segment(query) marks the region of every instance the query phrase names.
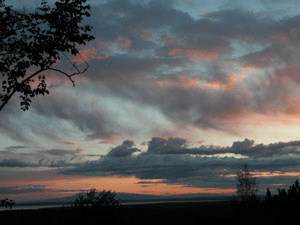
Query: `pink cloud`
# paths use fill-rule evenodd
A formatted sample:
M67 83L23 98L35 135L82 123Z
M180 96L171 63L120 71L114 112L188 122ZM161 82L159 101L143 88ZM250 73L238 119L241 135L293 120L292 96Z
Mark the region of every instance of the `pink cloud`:
M71 152L75 153L79 153L87 151L89 149L83 148L85 149L81 149L71 150Z
M154 38L151 34L147 33L141 33L140 35L139 33L139 38L149 40L155 40L155 36Z
M96 140L101 141L97 144L110 144L114 142L114 139L125 135L124 134L123 132L110 132L110 133L90 135L89 136L87 139L90 141L92 140Z
M76 142L63 141L64 142L60 142L63 144L70 145L76 145L80 143Z
M161 87L178 87L190 89L191 88L201 88L202 83L203 85L203 80L191 77L190 77L184 74L180 74L171 79L161 79L150 81L145 81L147 85L148 84L153 85Z
M187 57L192 60L193 59L198 60L209 61L211 60L220 58L220 55L216 52L210 52L212 51L194 49L189 49L183 50L179 48L175 48L170 51L167 53L171 56L183 55Z
M121 46L121 48L129 48L130 47L132 42L130 41L132 40L127 39L124 37L120 37L116 40L119 42L123 42Z
M80 52L81 58L80 56L76 56L70 61L77 63L84 63L84 60L89 61L94 60L92 59L102 60L108 58L112 56L111 54L99 55L98 56L97 49L93 47L92 48L86 49L81 50Z

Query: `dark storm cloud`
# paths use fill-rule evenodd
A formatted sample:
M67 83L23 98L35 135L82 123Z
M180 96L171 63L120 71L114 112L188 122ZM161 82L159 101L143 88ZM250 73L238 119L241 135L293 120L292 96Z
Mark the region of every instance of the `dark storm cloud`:
M105 157L97 161L93 161L78 165L74 168L62 171L62 173L71 175L82 174L90 176L107 175L135 176L140 179L163 179L165 183L174 183L195 186L200 186L203 182L211 187L217 187L221 184L229 187L235 184L235 179L232 177L226 177L226 175L231 175L236 173L244 164L248 164L251 169L262 172L283 171L281 172L295 171L298 167L300 154L299 153L300 141L287 142L283 143L282 142L266 145L261 144L255 145L253 140L246 139L243 141L234 142L231 147L203 146L196 148L188 148L186 140L179 138L166 138L154 137L148 144L148 151L135 155L126 154L127 157ZM124 143L114 149L124 149L126 144ZM134 142L128 142L127 148L133 147ZM236 157L243 154L244 158Z

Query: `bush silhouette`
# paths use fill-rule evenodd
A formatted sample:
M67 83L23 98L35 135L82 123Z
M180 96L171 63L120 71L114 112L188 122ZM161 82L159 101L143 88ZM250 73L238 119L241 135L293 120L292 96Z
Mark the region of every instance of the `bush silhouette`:
M81 194L79 196L75 201L73 205L73 207L78 208L97 208L99 207L112 208L116 207L120 205L120 201L119 200L114 197L116 197L116 193L114 192L102 190L104 191L98 193L96 189L89 189L91 190L87 191L85 195Z
M15 201L13 200L11 200L7 198L0 200L1 202L1 206L3 206L7 208L9 207L11 210L14 205L15 205Z

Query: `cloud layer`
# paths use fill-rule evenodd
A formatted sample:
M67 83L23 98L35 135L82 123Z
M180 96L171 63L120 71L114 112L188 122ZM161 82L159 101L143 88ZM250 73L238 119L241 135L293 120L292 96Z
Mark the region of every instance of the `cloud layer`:
M233 175L246 164L259 176L262 182L263 186L272 184L267 180L272 178L272 173L278 177L277 182L285 182L291 176L297 176L297 172L300 153L299 149L300 145L299 141L280 143L276 143L267 145L261 144L254 144L254 140L247 140L234 142L231 147L207 146L203 145L199 147L193 148L188 147L186 140L181 138L170 138L154 137L148 144L148 149L136 155L131 154L139 150L132 147L134 142L127 140L122 144L114 148L103 158L97 161L93 161L79 165L74 168L64 170L63 174L80 174L90 176L109 176L113 175L124 176L134 176L140 179L161 179L168 183L182 184L196 187L221 188L235 188L236 181ZM267 173L271 176L263 176Z
M30 111L24 113L19 110L18 96L1 112L0 125L0 167L12 169L17 168L46 168L57 169L62 174L96 176L134 176L141 179L161 179L166 183L176 183L200 187L234 187L235 180L231 175L246 162L263 180L263 185L269 182L272 176L265 175L272 172L278 178L277 183L283 183L298 170L299 148L300 143L296 137L300 112L299 85L299 42L300 22L295 0L289 2L293 8L282 1L248 1L245 6L234 7L233 1L206 5L204 1L192 1L190 5L177 1L146 1L113 0L92 3L91 16L86 22L93 26L96 39L81 49L82 56L90 66L86 74L76 78L76 89L66 80L52 73L46 75L51 95L34 99ZM67 71L71 68L67 60L62 60L57 66ZM71 58L78 66L82 66L82 59ZM147 147L138 144L150 139ZM200 141L207 145L196 146ZM263 144L256 144L257 137ZM273 140L275 135L281 142Z

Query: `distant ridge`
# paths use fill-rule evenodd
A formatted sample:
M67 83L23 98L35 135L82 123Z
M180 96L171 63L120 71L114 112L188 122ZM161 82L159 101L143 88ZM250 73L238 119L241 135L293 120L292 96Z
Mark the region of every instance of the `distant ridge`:
M207 194L191 194L169 195L152 195L144 194L122 193L117 193L115 198L120 199L120 204L132 203L155 202L184 201L206 201L227 200L232 199L232 196L225 195ZM73 204L75 200L81 194L76 194L76 195L60 198L51 199L35 201L30 202L26 202L18 204L16 204L20 206L43 205L69 205Z

